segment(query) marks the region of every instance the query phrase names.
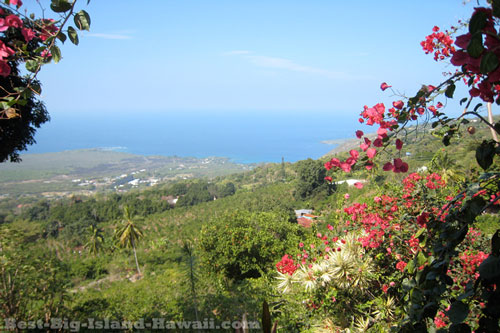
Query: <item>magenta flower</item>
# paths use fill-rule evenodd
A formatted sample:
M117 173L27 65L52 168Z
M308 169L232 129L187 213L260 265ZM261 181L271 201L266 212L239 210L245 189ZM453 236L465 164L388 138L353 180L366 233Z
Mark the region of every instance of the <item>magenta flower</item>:
M389 88L393 86L388 85L386 82L384 82L380 85L380 89L383 91L384 91Z

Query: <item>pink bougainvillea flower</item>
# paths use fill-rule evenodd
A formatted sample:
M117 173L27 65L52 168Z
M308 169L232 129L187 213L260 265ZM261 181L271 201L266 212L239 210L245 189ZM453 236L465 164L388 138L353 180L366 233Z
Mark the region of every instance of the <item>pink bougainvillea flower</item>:
M21 0L10 0L9 3L10 1L10 5L18 6L16 7L19 8L23 4Z
M367 155L369 159L373 159L376 155L377 154L377 150L374 148L369 148L366 152Z
M429 216L430 214L426 212L423 212L422 214L417 217L417 224L422 227L425 227Z
M11 73L11 69L9 65L4 61L0 61L0 76L6 77Z
M395 143L396 144L396 148L397 150L401 150L403 145L403 144L402 140L398 139L397 139Z
M21 19L17 16L13 14L12 14L10 15L9 15L5 18L5 22L9 27L20 28L21 28L23 24Z
M351 164L344 162L340 164L340 168L345 172L350 172L351 170Z
M6 23L5 19L4 18L0 18L0 32L6 31L9 27Z
M14 54L16 52L7 46L1 41L0 42L0 59L3 59L8 57Z
M356 133L357 138L361 138L364 134L363 131L359 130L357 130Z
M362 182L357 182L353 184L355 185L354 186L359 189L362 189L364 186Z
M409 167L407 163L402 161L400 158L396 158L398 159L394 159L394 166L393 171L396 173L403 173L407 172Z
M328 224L327 227L331 232L334 228L332 225Z
M436 87L432 85L428 85L427 87L427 91L430 92L434 91L436 88Z
M436 115L437 114L437 110L435 106L430 106L428 107L429 111L430 111L434 114L432 115Z
M394 107L395 108L399 110L401 110L404 106L404 105L403 101L399 100L397 101L396 101L392 103Z
M382 139L383 138L387 136L387 129L382 127L377 130L378 137Z
M41 53L41 56L45 58L48 58L52 56L52 55L48 49L44 49Z
M366 151L369 147L370 146L365 143L361 143L363 144L360 144L360 148L362 151Z
M344 196L344 199L347 199L345 200L349 199L350 196L347 192ZM335 242L338 240L333 240Z
M359 152L358 151L353 149L354 150L350 150L350 153L351 157L355 159L355 160L358 159L359 155Z
M332 177L328 176L327 175L324 179L329 182L331 183L332 181Z
M374 139L373 145L376 147L381 147L383 146L383 142L382 139L378 138L375 141Z
M29 29L23 28L21 32L24 37L26 41L26 42L30 42L35 36L35 32L33 30Z
M374 165L373 162L369 161L368 161L365 166L366 169L369 170L373 169Z
M390 171L394 169L394 165L392 163L388 162L383 166L383 170L386 171Z
M350 157L344 162L347 163L352 166L357 162L357 159L353 157Z
M384 82L380 85L380 89L383 91L384 91L389 88L393 86L388 85L386 82Z

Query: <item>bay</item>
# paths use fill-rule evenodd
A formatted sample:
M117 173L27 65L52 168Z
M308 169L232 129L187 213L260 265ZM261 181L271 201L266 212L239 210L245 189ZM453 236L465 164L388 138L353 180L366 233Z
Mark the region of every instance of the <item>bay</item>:
M282 157L289 162L310 158L317 159L335 147L321 142L323 141L347 138L352 138L357 124L357 114L346 114L342 116L328 112L240 111L236 112L220 111L112 112L93 112L60 112L51 114L51 121L38 130L35 138L37 143L29 148L27 153L41 153L90 148L97 148L128 152L133 154L148 155L207 157L211 156L226 157L235 162L242 163L280 162Z

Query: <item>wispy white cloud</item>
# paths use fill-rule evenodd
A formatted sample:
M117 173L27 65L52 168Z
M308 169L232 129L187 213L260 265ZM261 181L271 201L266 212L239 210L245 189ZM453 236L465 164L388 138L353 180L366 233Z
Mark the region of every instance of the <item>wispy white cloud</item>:
M234 50L232 51L224 52L223 55L246 55L251 53L250 51L244 50Z
M250 51L231 51L224 54L229 55L240 56L248 61L252 64L258 67L277 69L322 76L334 79L366 79L366 77L362 77L358 75L354 75L342 72L338 72L316 67L299 64L290 59L284 58L259 55L255 55Z
M260 67L272 68L283 69L292 71L309 73L314 74L318 74L325 75L330 74L330 72L322 69L298 64L289 59L274 57L254 55L249 56L245 57L250 60L251 63Z
M100 38L104 39L119 40L125 40L132 39L132 36L125 34L118 34L98 33L87 33L89 34L85 34L85 36L92 37Z

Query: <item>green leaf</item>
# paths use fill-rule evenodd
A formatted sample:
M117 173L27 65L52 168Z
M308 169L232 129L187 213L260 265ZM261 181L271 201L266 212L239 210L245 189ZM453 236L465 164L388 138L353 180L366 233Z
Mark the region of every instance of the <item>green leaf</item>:
M494 128L496 132L500 134L500 122L498 122L494 124Z
M46 46L44 44L43 46L36 48L34 51L35 54L39 54L40 53L44 50L45 50Z
M482 30L486 24L487 20L487 14L482 11L476 11L471 18L469 24L469 31L471 34L475 34L476 32L480 32L481 28Z
M414 237L416 238L420 238L418 237L423 234L427 229L425 228L420 228L417 232Z
M468 324L464 323L459 323L461 324L452 324L450 327L448 332L451 333L470 333L471 331L471 329Z
M449 318L453 324L459 324L463 322L467 317L469 310L468 306L461 301L455 301L455 302L451 304L451 308L446 313Z
M492 0L492 4L493 14L494 16L500 18L500 0Z
M454 83L450 84L447 88L445 92L445 96L449 98L453 98L453 97L456 87Z
M420 251L417 256L417 262L418 266L420 266L424 265L428 261L426 256L425 255L422 251Z
M77 45L79 44L79 40L77 31L71 26L69 26L68 29L68 35L70 40L73 44Z
M59 48L55 45L50 48L51 55L52 53L52 58L56 64L60 61L61 57L61 52Z
M481 34L475 34L477 35L473 35L467 47L467 51L470 56L474 58L479 58L482 53L484 49L483 45L482 36Z
M481 144L476 150L476 159L481 168L485 170L489 168L493 162L493 159L495 155L495 145L496 145L494 141L488 141L484 140Z
M477 112L478 109L484 105L482 103L478 103L475 107L474 110L474 112Z
M492 255L491 255L483 261L479 267L478 272L479 270L480 276L483 279L489 280L498 278L500 275L500 258L496 256Z
M426 280L435 280L437 278L438 274L434 271L430 271L426 276Z
M410 260L412 261L409 261L405 269L411 274L413 274L415 269L415 265L414 260Z
M31 72L36 72L37 68L38 70L39 63L37 61L33 60L28 60L25 65L27 70Z
M495 233L492 238L491 244L492 248L491 254L498 257L500 256L500 229L498 229Z
M72 7L72 5L66 0L52 0L50 7L54 12L59 13L65 12L71 9Z
M466 98L462 98L460 101L460 105L461 105L467 101L469 99L465 97Z
M67 36L65 34L60 31L57 35L57 37L64 45L65 40L66 42Z
M498 66L499 65L499 61L497 56L492 52L486 52L481 59L480 68L481 73L486 74L493 72Z
M85 30L89 31L91 22L89 14L86 11L82 10L75 14L74 18L74 22L76 26L79 30Z

